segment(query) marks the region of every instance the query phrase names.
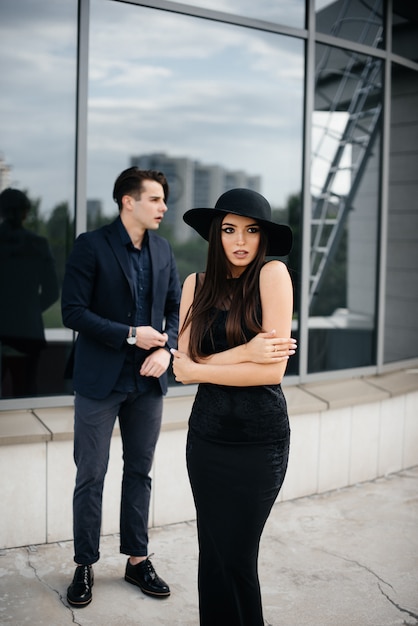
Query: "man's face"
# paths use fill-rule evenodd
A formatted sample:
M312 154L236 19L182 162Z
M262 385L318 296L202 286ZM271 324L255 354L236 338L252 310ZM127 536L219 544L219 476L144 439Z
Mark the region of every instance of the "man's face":
M164 191L162 185L156 181L152 180L145 180L143 183L143 190L139 200L129 196L132 213L132 219L136 226L145 229L154 230L158 229L160 224L167 209L164 198Z

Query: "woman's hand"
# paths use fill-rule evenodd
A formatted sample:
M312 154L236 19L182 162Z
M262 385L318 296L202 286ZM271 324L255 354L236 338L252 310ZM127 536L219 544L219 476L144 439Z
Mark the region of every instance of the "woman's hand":
M244 346L244 356L246 361L263 364L267 364L276 363L288 360L289 356L295 354L297 346L295 338L280 338L276 337L275 329L269 332L259 333Z
M198 364L191 360L186 354L172 348L170 351L173 356L173 361L172 366L174 375L176 381L185 384L189 384L201 382L196 377L197 372Z
M211 365L215 368L221 366L225 368L232 365L225 360L225 355L239 349L239 356L235 361L235 365L247 363L255 363L265 365L270 365L287 361L296 351L297 346L295 338L279 338L275 336L275 330L264 333L259 333L249 342L225 352L217 353L206 358L197 363L191 360L187 354L174 349L169 350L174 356L172 366L175 380L184 384L188 384L204 382L211 382L211 380L205 380L208 374L207 367ZM228 371L224 369L225 373Z

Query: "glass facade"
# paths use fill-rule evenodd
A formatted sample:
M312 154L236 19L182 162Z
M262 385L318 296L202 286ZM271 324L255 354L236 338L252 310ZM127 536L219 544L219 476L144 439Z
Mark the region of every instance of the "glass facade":
M417 195L418 27L415 2L312 0L298 0L209 2L194 0L170 8L170 3L108 0L25 0L0 5L0 59L3 82L0 122L0 192L10 187L25 193L28 203L23 224L9 226L11 208L3 202L0 230L0 312L1 374L0 406L26 406L23 397L46 401L54 396L71 397L71 385L64 375L73 344L73 333L61 325L59 294L66 260L76 232L94 228L114 218L118 210L111 197L114 180L130 164L164 170L170 183L169 210L160 231L173 245L181 278L204 267L206 248L182 222L182 213L193 206L211 206L222 192L235 186L256 188L270 200L276 221L288 222L294 230L294 247L287 260L295 288L294 334L299 340L298 355L289 362L288 375L298 381L342 375L345 369L374 373L397 363L418 360L418 224ZM315 26L312 34L304 29L307 23ZM29 253L22 241L32 241Z
M418 248L417 244L418 222L418 77L417 72L393 63L391 75L391 96L389 174L387 241L387 258L384 272L385 284L384 361L388 363L416 357L418 344Z
M375 48L384 46L384 30L386 1L382 0L371 0L367 2L360 0L315 0L316 16L316 25L317 31L354 42L364 44Z
M312 143L311 186L312 202L309 291L309 353L308 372L316 372L372 365L376 364L376 311L378 255L379 187L382 105L382 61L378 58L319 44L316 49L315 95L312 119Z
M418 23L418 4L410 0L393 0L392 17L392 49L395 54L413 61L417 63L418 55L418 41L417 37Z
M88 154L88 198L94 199L102 214L111 216L117 207L112 200L113 183L119 172L133 164L160 169L166 173L170 184L169 210L163 223L170 227L174 242L185 242L192 234L181 218L186 208L196 205L211 206L222 192L231 187L250 186L265 194L276 211L286 211L289 197L301 194L303 134L303 96L304 42L298 39L126 4L100 0L92 0L91 5L91 21L89 67ZM140 43L132 47L137 32Z
M77 1L73 0L58 3L53 0L24 0L18 3L3 2L0 6L0 57L2 84L2 97L0 103L0 191L10 188L24 192L29 207L21 207L22 199L9 194L0 198L1 213L0 236L0 298L1 398L7 398L65 393L67 389L64 371L73 334L62 327L59 294L67 255L73 243L73 222L74 218L77 50Z
M258 0L255 2L252 0L186 0L185 4L201 7L215 11L220 11L240 17L247 17L259 20L274 22L285 25L297 28L303 28L305 21L305 0Z

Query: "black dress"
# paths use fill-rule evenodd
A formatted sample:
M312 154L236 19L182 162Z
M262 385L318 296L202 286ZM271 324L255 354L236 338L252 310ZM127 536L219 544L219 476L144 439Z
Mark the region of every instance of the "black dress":
M200 626L264 626L257 566L260 537L266 521L284 480L287 467L290 431L285 398L279 385L236 387L200 383L190 416L186 455L188 472L196 507L199 547L199 563L198 578ZM211 338L205 337L204 346L206 354L227 350L225 324L228 311L218 310Z

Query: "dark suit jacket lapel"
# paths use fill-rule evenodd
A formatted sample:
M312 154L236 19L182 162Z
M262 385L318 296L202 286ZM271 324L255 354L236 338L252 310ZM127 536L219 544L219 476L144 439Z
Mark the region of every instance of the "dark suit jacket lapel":
M124 244L123 246L119 230L118 220L121 218L118 218L109 225L106 232L106 236L111 247L129 284L133 299L135 299L135 293L128 250Z

